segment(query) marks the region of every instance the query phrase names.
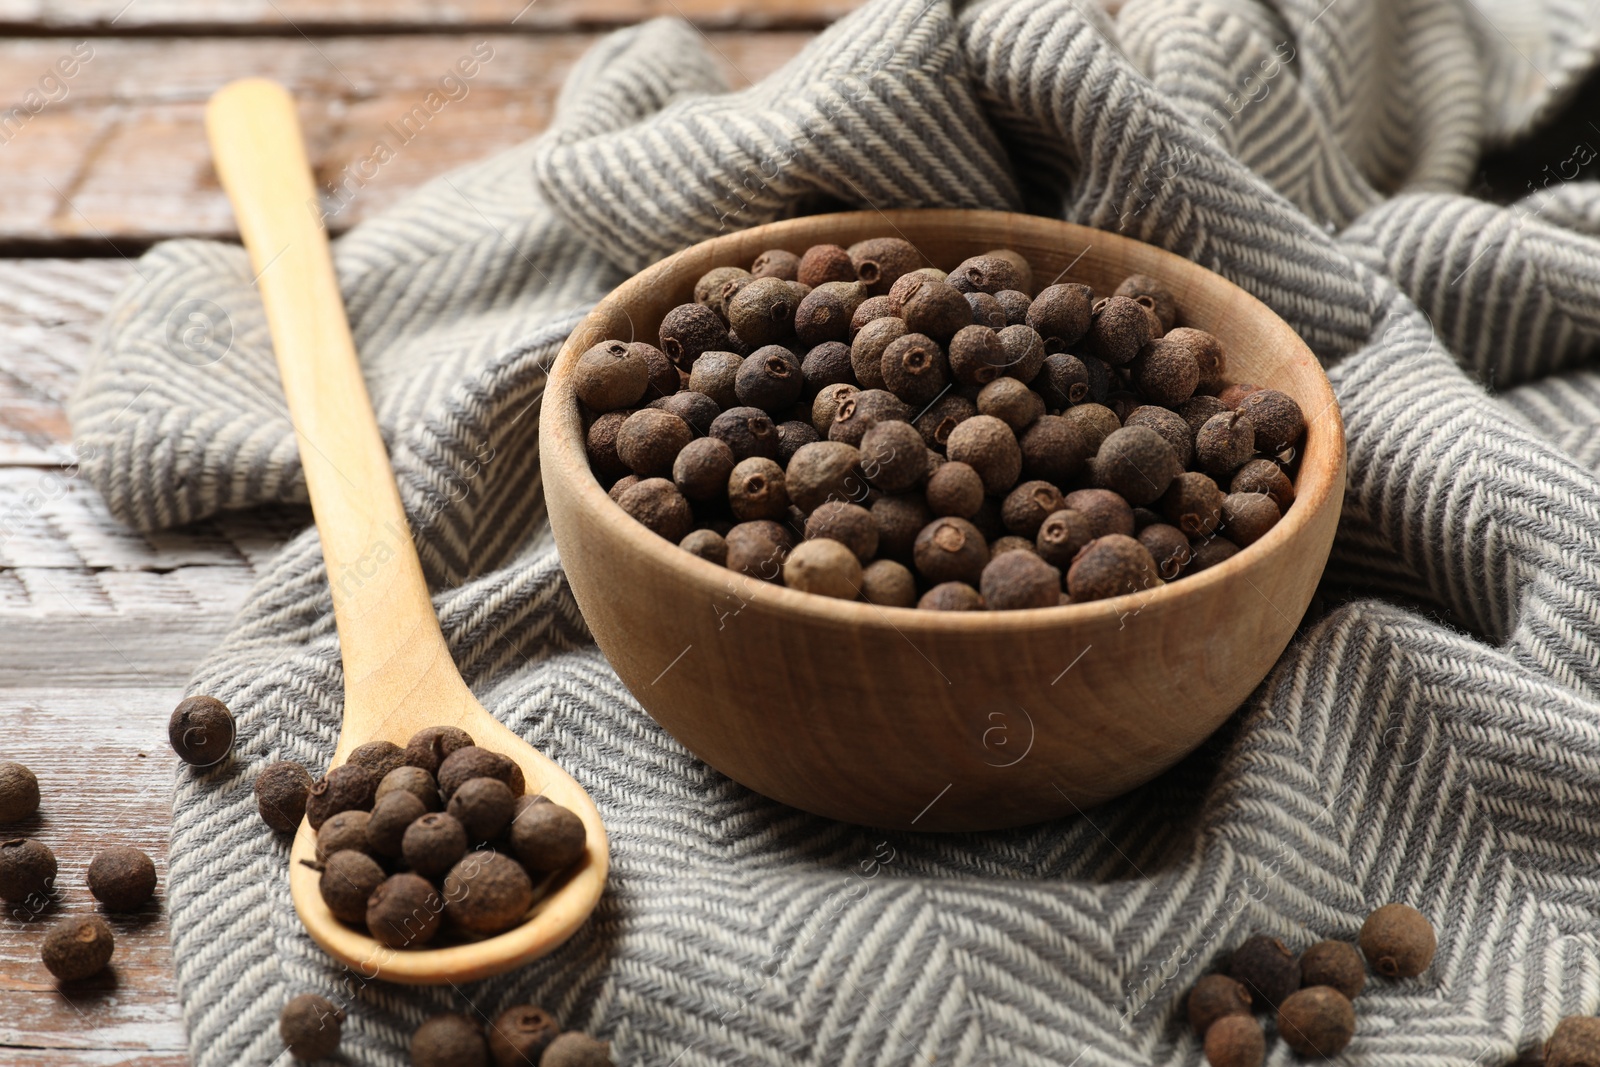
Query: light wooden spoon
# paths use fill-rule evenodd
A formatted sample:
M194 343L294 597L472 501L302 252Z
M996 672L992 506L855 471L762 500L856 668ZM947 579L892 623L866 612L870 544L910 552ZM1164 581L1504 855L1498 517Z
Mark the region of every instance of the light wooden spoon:
M315 834L302 822L292 848L290 882L296 909L314 941L364 977L416 984L459 982L501 973L550 952L582 926L602 894L609 863L606 831L591 798L568 774L489 715L461 679L440 631L350 335L293 100L280 85L250 78L224 86L210 101L205 119L218 173L233 207L257 276L331 585L345 678L343 727L330 767L338 766L357 745L380 739L403 745L414 732L429 725L458 725L482 745L519 763L529 789L577 813L586 827L589 853L578 867L558 877L521 926L491 938L444 948L392 949L336 920L320 897L317 873L300 862L315 857Z

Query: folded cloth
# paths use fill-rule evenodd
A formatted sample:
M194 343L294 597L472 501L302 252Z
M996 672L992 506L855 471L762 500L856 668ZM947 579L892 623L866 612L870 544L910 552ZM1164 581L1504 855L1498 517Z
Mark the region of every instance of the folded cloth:
M707 44L684 22L659 20L606 37L572 73L549 132L529 144L440 178L337 242L336 259L353 329L454 658L484 704L586 785L612 832L614 876L593 921L552 957L496 980L424 990L371 982L330 962L301 931L286 891L286 847L256 820L250 782L270 759L325 766L339 723L341 676L325 573L313 531L302 532L266 569L231 633L192 680L237 710L240 737L230 766L177 772L169 897L180 995L197 1066L271 1063L281 1052L275 1015L290 995L313 990L349 1005L342 1055L355 1064L403 1064L410 1031L430 1013L452 1008L485 1019L529 999L613 1043L620 1064L1134 1064L1201 1060L1181 1013L1184 990L1231 946L1259 929L1302 947L1321 937L1352 939L1368 909L1394 899L1418 905L1438 926L1437 961L1418 980L1369 982L1350 1055L1369 1064L1503 1062L1547 1033L1559 1016L1600 1007L1600 521L1600 377L1586 367L1600 342L1600 169L1587 142L1551 165L1548 186L1507 207L1463 195L1483 147L1509 142L1559 105L1596 57L1596 4L1550 0L1127 0L1112 18L1069 0L873 0L760 85L729 93ZM1221 273L1274 307L1328 366L1349 429L1349 488L1326 601L1227 733L1150 786L1080 817L1002 833L944 836L873 832L807 816L747 792L693 759L644 715L589 642L544 525L536 451L537 406L548 363L588 306L632 270L693 241L827 205L1001 207L1047 213L1156 243ZM237 247L183 240L154 248L115 305L69 414L92 457L84 469L122 520L146 531L306 494L248 264Z

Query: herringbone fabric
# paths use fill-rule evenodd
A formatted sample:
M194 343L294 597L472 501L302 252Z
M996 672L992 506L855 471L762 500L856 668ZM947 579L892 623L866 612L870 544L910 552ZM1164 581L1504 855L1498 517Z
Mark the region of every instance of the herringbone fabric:
M341 670L315 534L301 534L266 571L233 632L193 679L240 713L236 764L177 777L170 893L179 983L197 1065L266 1064L279 1055L275 1012L290 995L309 990L351 1001L343 1053L351 1063L402 1065L410 1029L445 1006L490 1015L528 998L611 1040L622 1064L1196 1064L1201 1053L1180 1019L1182 992L1221 951L1259 928L1298 942L1352 935L1372 905L1403 898L1436 919L1440 953L1421 980L1370 983L1347 1061L1378 1065L1498 1063L1543 1037L1560 1015L1600 1008L1600 378L1592 371L1600 291L1600 191L1591 162L1509 208L1464 195L1480 149L1510 141L1558 105L1596 56L1600 11L1583 0L1127 0L1114 19L1066 0L874 0L761 85L728 94L695 30L662 20L607 37L576 70L544 138L440 180L338 242L337 261L358 342L453 653L480 698L591 790L613 834L614 878L592 923L551 959L495 981L425 991L368 983L331 965L300 931L285 890L285 848L256 824L250 773L270 758L324 765L337 731ZM534 445L543 370L584 310L631 269L714 233L836 204L1027 208L1152 241L1217 270L1263 299L1300 331L1329 368L1349 430L1350 487L1325 602L1235 723L1201 752L1149 786L1084 816L1005 833L952 836L871 833L797 813L736 787L689 756L643 714L589 643L544 528ZM146 530L305 494L247 265L238 249L186 241L153 250L116 306L70 413L95 458L85 469L122 519ZM196 342L171 322L211 326Z

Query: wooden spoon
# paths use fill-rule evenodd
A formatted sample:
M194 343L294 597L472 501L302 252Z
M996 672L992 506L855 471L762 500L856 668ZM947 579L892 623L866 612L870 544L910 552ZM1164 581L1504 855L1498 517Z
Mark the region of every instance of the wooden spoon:
M459 982L501 973L552 951L582 926L600 898L609 866L606 830L590 797L567 773L488 714L461 679L439 627L350 335L293 100L281 85L249 78L223 87L211 99L205 116L217 172L232 203L262 297L330 580L345 678L343 726L330 767L339 765L361 743L383 739L403 745L416 730L433 725L459 726L481 746L506 755L522 766L529 793L540 793L579 815L587 831L588 854L579 866L557 877L522 925L492 938L443 948L392 949L335 919L320 897L318 873L299 861L315 859L315 833L303 822L292 847L290 881L296 909L314 941L365 977L417 984Z

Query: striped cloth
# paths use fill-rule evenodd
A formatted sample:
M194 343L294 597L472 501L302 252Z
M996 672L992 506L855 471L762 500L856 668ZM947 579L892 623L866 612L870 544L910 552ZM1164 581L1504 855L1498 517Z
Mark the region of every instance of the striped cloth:
M590 789L614 835L614 879L592 923L552 958L495 981L425 990L367 983L331 964L299 929L286 891L286 850L254 818L250 778L273 758L323 765L336 740L341 676L325 576L314 533L304 532L267 568L234 629L192 681L239 711L238 761L222 771L177 774L169 897L179 989L198 1067L273 1062L277 1008L304 990L351 1002L343 1053L351 1063L403 1065L408 1034L429 1013L450 1007L489 1016L528 999L611 1041L624 1065L1197 1064L1201 1051L1181 1021L1182 992L1225 948L1262 929L1302 946L1321 936L1352 938L1370 907L1397 898L1436 920L1440 952L1420 980L1369 983L1348 1061L1377 1065L1500 1063L1543 1038L1560 1015L1600 1008L1600 375L1586 368L1600 344L1600 165L1586 145L1551 165L1552 184L1507 207L1464 196L1481 150L1508 143L1560 105L1597 56L1600 12L1587 0L1129 0L1114 15L1066 0L873 0L760 85L729 93L707 42L682 21L654 21L604 39L571 75L550 131L534 142L439 179L337 243L337 263L363 359L453 654L481 700ZM836 205L1005 207L1049 214L1154 242L1226 275L1285 316L1327 364L1348 423L1351 481L1321 609L1230 728L1164 777L1086 816L1003 833L951 836L876 833L799 814L741 789L692 758L644 716L588 641L542 519L535 442L541 384L562 339L597 298L638 266L718 232ZM95 459L84 467L121 519L145 531L306 494L249 270L240 249L192 240L156 247L116 304L70 414Z

